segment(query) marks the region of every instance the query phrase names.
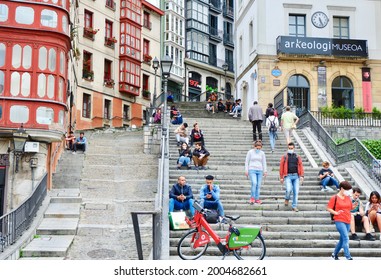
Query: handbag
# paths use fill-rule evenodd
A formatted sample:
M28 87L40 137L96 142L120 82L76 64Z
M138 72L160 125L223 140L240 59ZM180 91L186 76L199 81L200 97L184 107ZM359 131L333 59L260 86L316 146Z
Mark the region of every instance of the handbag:
M177 212L169 212L168 217L169 215L170 229L173 230L182 230L189 229L189 225L187 223L185 219L186 218L186 214L184 211L181 211Z
M337 198L337 194L335 197L334 207L333 205L333 210L335 210L336 202ZM331 220L334 221L334 216L331 212L330 214L331 216Z

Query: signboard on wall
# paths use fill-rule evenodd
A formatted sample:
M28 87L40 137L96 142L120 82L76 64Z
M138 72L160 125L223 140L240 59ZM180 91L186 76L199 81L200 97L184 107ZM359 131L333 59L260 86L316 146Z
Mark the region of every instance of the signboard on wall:
M318 108L324 107L327 106L327 102L326 85L326 67L324 66L320 66L317 68L318 82Z
M371 79L371 75L370 68L366 67L363 67L362 70L362 85L363 103L363 107L365 112L372 112L372 93L371 95L372 90Z
M339 56L343 56L348 57L348 56L359 57L368 57L367 40L337 39L339 38L325 38L305 37L279 36L277 39L277 53L288 54L313 55Z

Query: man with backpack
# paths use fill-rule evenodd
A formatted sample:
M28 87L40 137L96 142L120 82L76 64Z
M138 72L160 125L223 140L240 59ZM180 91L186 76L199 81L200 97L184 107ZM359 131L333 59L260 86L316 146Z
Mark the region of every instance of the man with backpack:
M256 141L257 139L256 130L258 130L259 140L263 141L262 140L262 133L261 128L263 120L263 115L262 108L259 106L257 101L254 101L253 106L250 107L248 114L248 118L251 123L252 123L253 129L253 141Z
M279 122L277 117L274 116L274 111L271 111L270 110L269 115L266 120L266 127L267 127L269 131L269 135L271 150L272 154L274 152L276 136L277 136L277 130L279 126Z
M304 169L301 157L296 154L294 150L295 146L293 142L289 142L288 145L288 150L286 155L283 155L280 161L280 167L279 171L280 179L281 184L285 183L286 188L285 197L285 206L288 206L290 198L291 192L293 192L292 209L295 213L299 211L297 207L298 202L299 184L302 183L303 185L304 175Z

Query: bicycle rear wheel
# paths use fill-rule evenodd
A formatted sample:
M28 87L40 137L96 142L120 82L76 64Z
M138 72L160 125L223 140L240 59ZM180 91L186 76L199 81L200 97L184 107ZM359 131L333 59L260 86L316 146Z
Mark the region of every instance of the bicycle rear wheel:
M261 260L265 257L266 253L266 246L263 238L262 235L258 235L252 243L239 249L235 250L233 250L233 253L236 258L240 260L257 259Z
M199 237L199 234L196 228L195 230L192 230L187 233L181 238L177 247L177 251L180 258L184 260L195 260L202 256L204 254L208 247L208 243L205 244L196 248L194 248L194 244Z

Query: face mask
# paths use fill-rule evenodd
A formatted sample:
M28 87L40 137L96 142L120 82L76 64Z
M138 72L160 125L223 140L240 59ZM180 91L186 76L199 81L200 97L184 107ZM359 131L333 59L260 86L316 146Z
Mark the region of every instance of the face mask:
M261 151L258 149L256 149L255 152L257 154Z
M352 190L345 190L344 193L344 195L349 196L353 195L352 194Z
M294 152L294 150L288 150L288 153L293 154Z

